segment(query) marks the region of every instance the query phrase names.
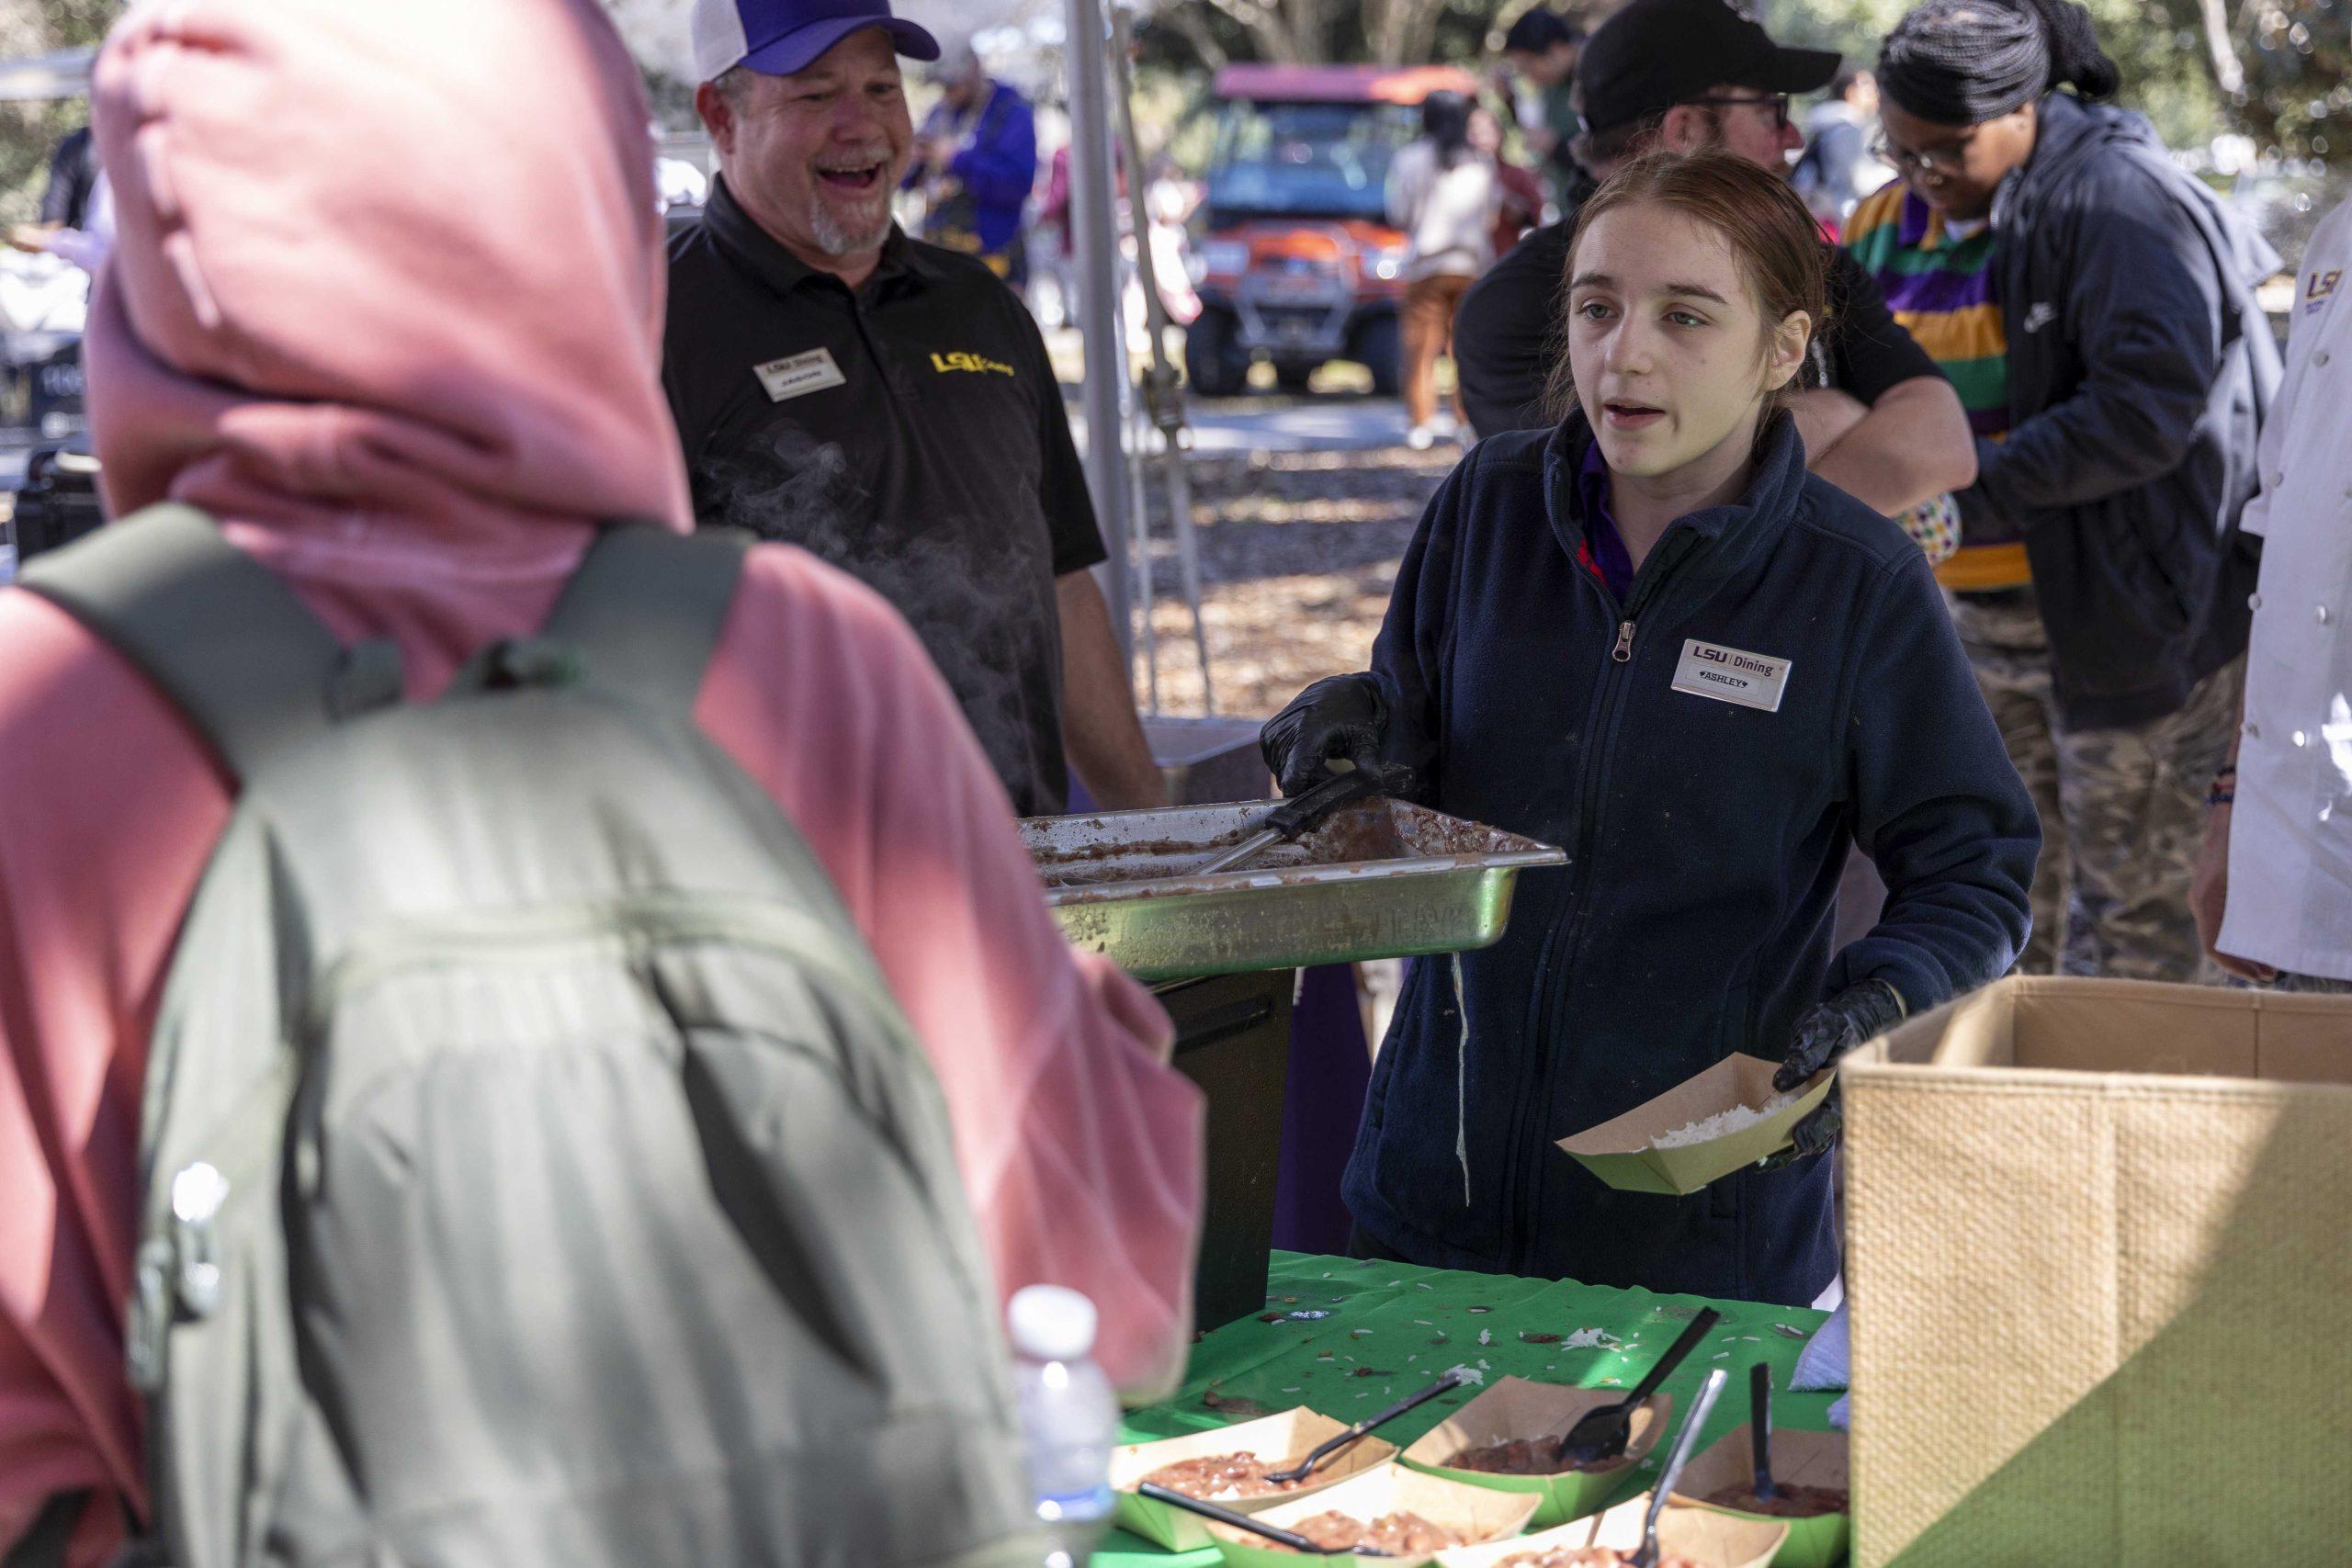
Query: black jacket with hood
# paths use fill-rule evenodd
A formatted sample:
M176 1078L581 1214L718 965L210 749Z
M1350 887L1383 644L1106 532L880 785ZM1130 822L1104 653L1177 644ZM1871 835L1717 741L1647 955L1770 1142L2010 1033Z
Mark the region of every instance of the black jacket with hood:
M1978 440L1980 479L1960 498L1964 523L1992 513L2020 526L2051 646L2057 700L2069 725L2088 728L2138 725L2178 711L2196 682L2245 650L2256 548L2235 527L2243 505L2256 491L2256 430L2281 378L2280 355L2254 289L2280 265L2277 253L2197 180L2175 168L2144 117L2054 92L2041 99L2036 150L1996 195L1996 281L2007 335L2010 429L2005 441Z

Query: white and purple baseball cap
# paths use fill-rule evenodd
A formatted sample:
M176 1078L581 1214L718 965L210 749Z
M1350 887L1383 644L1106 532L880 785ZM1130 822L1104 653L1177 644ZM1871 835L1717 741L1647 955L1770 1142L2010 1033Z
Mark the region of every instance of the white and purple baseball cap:
M789 75L808 67L846 36L867 27L881 27L889 33L897 54L924 62L938 59L942 49L932 34L917 24L893 17L887 0L695 0L691 23L695 69L700 80L709 82L738 64L765 74Z

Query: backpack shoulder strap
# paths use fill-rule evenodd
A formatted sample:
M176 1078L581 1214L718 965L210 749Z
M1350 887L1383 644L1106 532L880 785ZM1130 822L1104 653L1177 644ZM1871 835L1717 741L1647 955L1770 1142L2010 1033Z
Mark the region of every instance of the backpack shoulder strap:
M541 635L579 652L588 683L660 707L690 713L722 632L739 581L751 536L729 530L707 529L683 536L655 526L623 523L606 527L597 536L555 604Z
M88 1489L51 1494L23 1535L0 1561L0 1568L65 1568L71 1560L70 1546L81 1518L93 1496Z
M268 757L325 728L331 720L330 694L345 656L339 643L276 575L229 543L208 513L175 502L153 505L31 563L19 579L21 585L58 605L134 664L189 719L236 780L244 781Z

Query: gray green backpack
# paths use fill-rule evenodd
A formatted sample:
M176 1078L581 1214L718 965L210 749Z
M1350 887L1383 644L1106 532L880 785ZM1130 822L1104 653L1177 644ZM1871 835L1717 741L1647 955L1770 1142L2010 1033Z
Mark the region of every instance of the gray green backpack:
M741 542L618 526L603 531L538 637L486 649L435 703L404 705L390 644L343 650L277 579L229 545L201 513L153 507L34 566L25 581L127 655L183 712L242 787L179 936L152 1043L141 1133L143 1204L128 1334L130 1377L150 1401L153 1559L177 1567L655 1568L1039 1562L991 1287L960 1187L939 1087L822 868L770 799L693 725L692 706L741 572Z

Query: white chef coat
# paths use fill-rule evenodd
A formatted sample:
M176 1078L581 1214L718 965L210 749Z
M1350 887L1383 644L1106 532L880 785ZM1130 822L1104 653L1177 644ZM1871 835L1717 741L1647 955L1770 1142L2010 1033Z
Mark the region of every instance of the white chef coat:
M2253 623L2231 840L2226 915L2217 945L2224 953L2304 975L2352 980L2352 201L2329 213L2311 240L2298 281L2282 391L2261 433L2259 495L2245 509L2242 526L2266 537Z

